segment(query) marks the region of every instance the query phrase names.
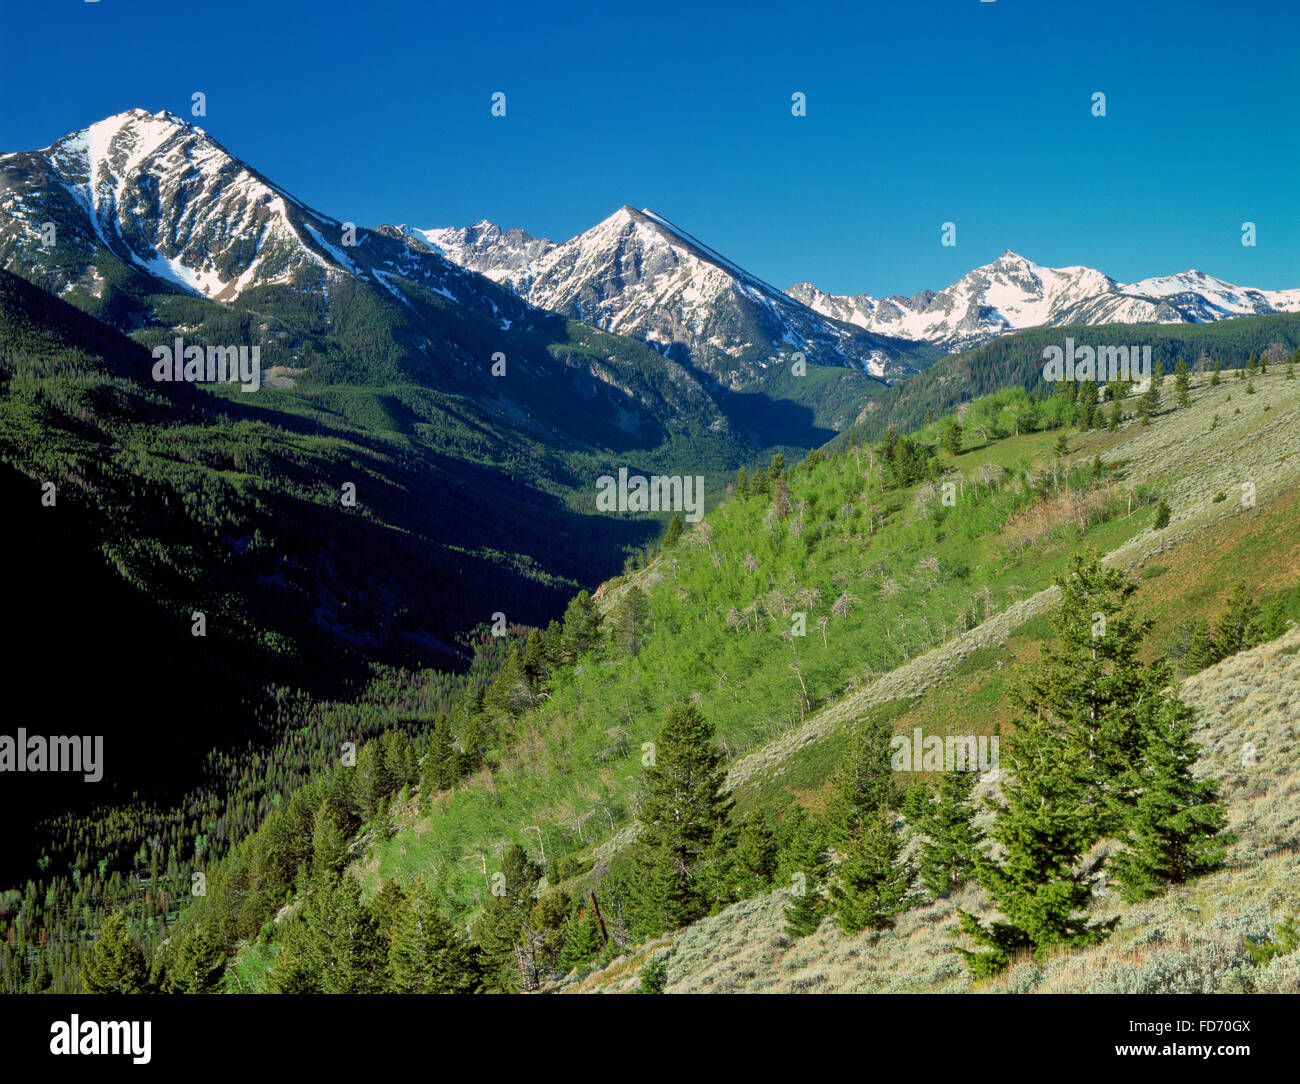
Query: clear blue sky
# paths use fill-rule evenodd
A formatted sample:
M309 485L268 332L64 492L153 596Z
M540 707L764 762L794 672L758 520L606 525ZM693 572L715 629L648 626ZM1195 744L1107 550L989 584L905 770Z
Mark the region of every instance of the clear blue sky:
M517 3L513 0L364 3L225 0L217 5L130 0L2 0L0 150L36 148L108 114L134 106L189 115L190 94L205 91L209 115L197 123L267 176L325 213L364 224L462 225L483 218L556 239L573 236L626 203L653 208L778 287L806 279L831 292L907 293L940 287L1010 248L1046 265L1089 264L1125 281L1195 267L1245 285L1300 288L1300 5L1293 0L1097 0L925 0L883 3ZM958 224L956 248L938 244L943 221ZM490 117L490 94L507 93L506 118ZM1240 244L1242 221L1257 223L1258 246ZM1107 117L1089 114L1094 90L1107 93ZM808 116L791 117L790 95L807 94Z

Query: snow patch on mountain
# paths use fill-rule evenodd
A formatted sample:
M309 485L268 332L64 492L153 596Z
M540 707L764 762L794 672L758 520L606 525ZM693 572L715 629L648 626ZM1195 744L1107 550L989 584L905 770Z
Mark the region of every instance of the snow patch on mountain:
M974 270L940 292L926 291L911 298L897 296L877 299L865 294L846 296L827 295L808 282L790 288L789 294L820 313L878 333L913 338L955 350L974 346L1006 333L1032 327L1077 324L1206 322L1238 316L1300 311L1300 290L1268 291L1239 287L1196 270L1122 285L1098 270L1082 266L1054 268L1039 265L1009 250L994 262Z

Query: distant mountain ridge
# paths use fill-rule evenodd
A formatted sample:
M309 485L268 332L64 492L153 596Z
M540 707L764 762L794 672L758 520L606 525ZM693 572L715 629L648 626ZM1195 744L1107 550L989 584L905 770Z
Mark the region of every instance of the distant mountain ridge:
M933 360L915 345L854 327L829 314L816 313L799 299L766 283L659 214L626 205L590 229L563 243L533 237L520 229L505 230L487 221L457 229L400 227L402 234L424 243L448 260L505 285L535 306L578 319L614 333L641 338L669 356L691 360L734 389L743 386L754 368L763 369L798 352L811 364L856 367L876 377L908 376Z
M790 288L789 293L817 312L877 333L919 340L957 350L983 344L1000 335L1033 327L1122 323L1204 323L1240 316L1267 315L1300 311L1300 289L1269 291L1236 286L1196 270L1123 284L1089 267L1047 268L1008 250L998 260L973 270L941 292L925 291L911 297L836 296L824 293L805 281Z
M1273 291L1241 287L1196 270L1124 284L1086 265L1051 269L1008 250L995 261L975 269L941 291L926 290L912 296L833 295L800 281L783 293L816 314L888 339L868 356L867 369L878 375L904 375L911 366L893 355L902 343L925 344L951 352L978 346L1009 332L1037 327L1118 323L1205 323L1234 317L1300 312L1300 288ZM462 228L401 229L459 265L504 284L539 307L576 314L605 328L661 342L719 304L720 292L704 270L658 284L665 271L681 266L661 258L634 264L632 275L620 269L626 237L637 226L662 233L662 241L731 276L742 291L752 290L779 310L771 295L777 291L654 212L624 207L595 227L562 244L484 220ZM648 280L656 285L648 298L677 309L676 320L664 312L656 322L645 311Z

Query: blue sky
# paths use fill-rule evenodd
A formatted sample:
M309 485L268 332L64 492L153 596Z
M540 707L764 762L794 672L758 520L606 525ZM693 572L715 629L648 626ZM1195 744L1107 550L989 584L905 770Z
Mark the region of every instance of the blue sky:
M804 278L831 292L909 293L944 285L1009 248L1046 265L1090 264L1123 281L1195 267L1235 282L1267 288L1300 287L1300 82L1295 67L1300 8L1293 0L1249 0L1229 5L1201 0L1022 0L777 4L443 3L246 2L196 5L133 0L4 0L0 150L36 148L108 114L135 106L189 116L192 91L206 93L208 116L196 122L264 174L325 213L366 224L461 225L483 218L561 240L628 204L652 208L780 288ZM507 117L490 116L490 95L506 93ZM791 117L791 93L807 95L807 117ZM1107 94L1107 117L1090 115L1093 91ZM944 221L957 223L957 246L938 243ZM1241 223L1257 226L1257 246L1241 245Z

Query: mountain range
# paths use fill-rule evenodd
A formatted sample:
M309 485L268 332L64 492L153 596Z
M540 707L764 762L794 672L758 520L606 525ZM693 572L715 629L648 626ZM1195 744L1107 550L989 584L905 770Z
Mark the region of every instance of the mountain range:
M561 244L482 221L462 228L402 229L456 263L504 284L534 304L656 342L703 339L701 332L727 290L762 298L774 312L782 312L788 296L822 317L888 338L868 355L867 368L880 375L905 375L910 366L895 353L907 343L932 345L951 352L978 346L1004 334L1033 327L1141 323L1205 323L1237 316L1300 312L1300 289L1273 291L1237 286L1196 270L1124 284L1090 267L1045 268L1010 250L940 291L927 290L912 296L829 295L808 282L796 283L782 295L653 212L624 207L595 227Z
M173 114L132 109L97 122L40 150L0 155L0 265L129 329L159 321L137 295L160 289L229 304L262 287L314 283L326 299L343 279L361 283L414 310L410 288L491 322L499 333L536 330L550 312L624 338L641 340L684 369L682 375L721 406L704 425L725 425L727 393L764 395L809 409L817 426L844 424L884 385L922 371L944 354L978 346L1010 332L1034 327L1133 323L1207 323L1237 316L1300 312L1300 289L1270 291L1240 287L1195 270L1125 284L1089 267L1047 268L1010 251L941 290L904 296L832 295L805 281L782 291L749 272L657 212L625 206L576 237L559 243L485 221L461 228L359 227L314 210L234 156L203 129ZM751 404L740 398L734 427L755 444L796 443L798 435L752 417ZM786 364L798 353L813 367L857 371L864 379L794 381ZM417 345L419 363L450 347L457 368L472 367L462 344L438 335ZM136 285L134 304L122 297L122 276ZM287 371L303 367L292 354L282 360Z

